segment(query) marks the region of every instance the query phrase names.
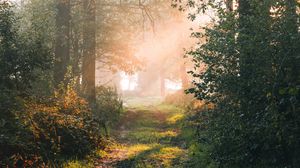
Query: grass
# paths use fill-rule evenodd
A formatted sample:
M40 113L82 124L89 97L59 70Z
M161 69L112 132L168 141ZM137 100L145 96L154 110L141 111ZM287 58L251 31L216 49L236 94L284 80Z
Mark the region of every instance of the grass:
M123 98L124 102L124 105L127 107L143 107L153 105L155 106L160 104L162 100L162 98L160 97L125 97L127 98Z
M143 104L138 105L138 101L134 106L130 106L122 113L120 121L111 130L111 136L115 139L115 143L112 143L104 149L95 151L94 155L84 161L71 161L65 164L65 168L98 167L102 167L131 168L178 168L183 166L187 159L187 149L181 144L185 144L183 137L182 139L181 124L182 121L185 117L184 110L175 106L164 104L147 105Z
M185 115L183 114L176 114L172 116L167 119L167 123L170 124L176 124L181 121L185 118Z
M127 144L128 156L116 164L115 167L126 167L133 168L144 167L178 167L183 166L183 162L187 159L187 154L186 149L184 149L180 146L181 142L177 142L178 138L181 134L180 127L181 129L180 123L184 117L184 110L175 106L164 104L160 104L153 106L135 106L127 109L122 118L119 128L124 128L122 129L115 129L114 137L118 137L118 140L121 143ZM124 135L119 137L116 135Z
M62 166L65 168L91 168L95 166L90 162L91 163L87 163L83 161L75 160L71 160L73 161L70 161Z

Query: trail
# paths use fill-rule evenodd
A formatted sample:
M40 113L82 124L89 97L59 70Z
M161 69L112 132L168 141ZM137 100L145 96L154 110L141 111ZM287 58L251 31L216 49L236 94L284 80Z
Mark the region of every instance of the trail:
M184 149L186 145L180 136L181 135L180 124L181 119L184 117L183 112L181 109L166 105L148 105L144 106L127 108L124 113L123 113L119 122L113 129L111 133L112 138L115 139L116 143L105 150L102 154L103 157L98 161L97 166L99 168L170 168L183 167L183 164L187 158L187 151Z

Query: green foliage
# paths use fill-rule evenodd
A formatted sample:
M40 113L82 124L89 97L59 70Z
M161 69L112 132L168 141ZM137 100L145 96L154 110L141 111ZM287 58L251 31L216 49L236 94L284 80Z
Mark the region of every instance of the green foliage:
M216 1L201 4L189 3L188 6L196 7L198 12L205 12L208 8L215 13L217 17L213 24L205 27L203 31L192 33L199 41L197 48L187 53L194 59L195 71L189 72L193 77L199 79L194 81L194 87L186 91L194 94L197 98L213 104L215 108L204 110L196 114L198 139L199 149L209 147L206 152L218 167L273 167L296 167L300 164L299 151L300 128L299 101L300 95L299 91L300 81L299 68L300 62L299 55L300 51L299 19L299 3L293 0L283 1L279 0L259 1L246 1L238 1L238 10L229 11L222 2Z
M1 109L0 118L0 149L1 147L0 156L0 166L10 165L14 165L16 159L17 161L22 154L27 153L27 157L34 157L34 153L30 152L33 146L32 140L33 140L32 136L29 129L25 127L25 126L20 120L16 114L14 110L22 108L22 103L20 99L15 98L15 94L8 90L1 90L0 95L0 111Z
M0 79L0 139L0 165L4 167L34 167L45 166L45 164L55 165L59 164L61 159L66 159L76 157L80 158L89 153L100 144L101 140L99 121L96 121L85 100L79 96L75 90L75 80L70 80L69 84L55 91L51 85L52 81L51 75L52 61L51 49L48 38L39 34L42 31L34 24L23 29L18 28L19 24L26 21L17 19L16 15L13 11L14 8L7 2L1 0L0 5Z
M0 74L1 74L0 87L4 87L10 89L15 89L22 90L26 89L30 87L31 83L36 77L36 73L34 73L37 69L42 70L49 68L50 64L49 54L49 50L42 46L42 42L41 39L34 37L24 37L18 33L16 27L18 21L9 3L1 2L0 5L0 44L0 67L1 65Z
M123 103L121 99L120 99L116 89L112 87L100 86L99 85L96 89L96 108L94 111L95 116L103 123L108 126L111 125L117 121L118 121L120 115L123 110Z
M1 111L0 116L1 120L0 139L0 145L1 149L0 156L0 165L7 163L9 165L14 164L17 166L24 163L18 162L14 163L14 161L18 161L21 157L24 161L29 158L33 158L37 163L40 159L33 150L33 138L32 133L28 127L22 122L18 113L24 109L24 97L27 97L30 89L37 76L36 72L34 71L48 69L50 60L46 57L49 55L47 48L42 48L40 39L33 37L24 38L18 31L16 26L19 21L16 17L12 6L6 1L0 1L0 67L1 65L0 74L0 97L1 101L0 106Z
M49 146L45 146L45 151L41 153L47 153L46 150L53 152L53 154L62 155L63 157L70 156L74 156L80 157L84 156L90 152L93 148L97 146L100 141L100 126L98 125L98 121L94 121L92 114L87 105L86 101L78 96L72 87L68 86L66 89L57 94L52 98L50 98L50 101L43 102L40 104L29 104L27 108L29 110L25 117L31 119L26 123L31 123L29 127L32 127L35 134L38 137L42 144L52 144Z
M54 161L59 163L61 159L66 159L76 157L81 158L88 154L99 145L101 141L101 133L99 121L95 120L85 100L79 97L71 86L68 86L67 89L61 90L51 97L46 97L43 99L20 99L22 107L17 112L15 108L13 119L3 120L4 130L1 129L1 135L0 144L2 148L0 155L3 161L2 164L7 165L14 165L18 163L23 165L30 161L32 165L40 165L40 164Z

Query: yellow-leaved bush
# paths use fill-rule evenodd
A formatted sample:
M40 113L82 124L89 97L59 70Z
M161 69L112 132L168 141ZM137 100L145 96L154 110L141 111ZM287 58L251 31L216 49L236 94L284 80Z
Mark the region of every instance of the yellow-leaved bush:
M83 157L100 144L101 144L101 124L93 116L92 111L89 107L87 101L78 95L73 87L68 85L66 88L55 91L55 94L50 97L37 99L28 99L24 100L24 111L20 112L19 113L21 120L24 124L32 132L33 138L33 153L40 157L43 162L59 159L64 159L67 157Z

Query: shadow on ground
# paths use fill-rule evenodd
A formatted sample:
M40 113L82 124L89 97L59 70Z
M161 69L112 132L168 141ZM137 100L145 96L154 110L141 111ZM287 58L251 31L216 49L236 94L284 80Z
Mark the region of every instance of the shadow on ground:
M180 122L184 117L183 109L168 105L157 105L153 106L149 106L142 106L129 108L123 113L120 121L111 132L112 136L117 142L116 149L112 149L108 152L106 157L100 160L100 167L132 168L170 168L183 167L183 164L187 158L187 154L184 141L180 140L181 129L180 128ZM106 158L112 158L110 161Z

